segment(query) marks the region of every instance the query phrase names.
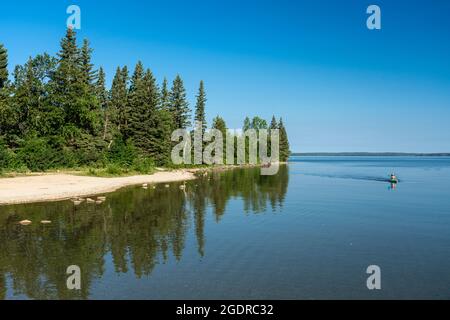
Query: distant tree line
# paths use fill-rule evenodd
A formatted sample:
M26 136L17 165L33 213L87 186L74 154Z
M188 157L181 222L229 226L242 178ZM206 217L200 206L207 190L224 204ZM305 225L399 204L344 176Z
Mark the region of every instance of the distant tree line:
M126 168L140 172L148 172L156 165L170 165L170 155L173 144L171 134L174 129L188 129L191 125L191 112L182 78L178 74L169 89L167 78L159 85L151 70L144 67L143 63L139 61L131 74L127 66L117 68L110 89L106 89L106 76L103 68L96 69L91 61L92 51L88 40L84 40L80 48L77 43L76 34L71 28L60 42L61 48L55 57L45 53L29 59L25 64L16 66L12 76L13 80L9 81L7 50L0 43L0 169L42 171L54 168L99 167ZM282 121L273 118L269 126L264 119L256 118L245 118L244 128L280 129L280 161L285 161L289 155L289 145L286 130ZM196 101L194 120L202 123L202 130L207 130L205 109L207 100L204 84L201 80ZM212 127L225 133L227 129L225 121L219 116L213 119Z

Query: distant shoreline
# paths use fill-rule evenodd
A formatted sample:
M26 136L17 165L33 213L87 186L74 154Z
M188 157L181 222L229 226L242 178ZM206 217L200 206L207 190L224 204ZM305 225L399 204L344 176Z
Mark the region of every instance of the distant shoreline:
M380 152L382 153L376 152L339 152L335 153L331 152L318 152L316 153L292 153L291 156L389 156L393 157L402 156L409 156L426 157L424 156L433 157L446 157L450 156L450 153L413 153L391 152Z

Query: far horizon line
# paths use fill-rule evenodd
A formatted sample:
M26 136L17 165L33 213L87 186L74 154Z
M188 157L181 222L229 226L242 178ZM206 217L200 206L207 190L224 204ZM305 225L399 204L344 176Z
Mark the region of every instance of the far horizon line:
M399 156L403 155L434 156L450 156L450 152L373 152L359 151L354 152L292 152L290 156L299 156L322 155L336 155L347 156L370 155L377 155L394 156L399 155Z

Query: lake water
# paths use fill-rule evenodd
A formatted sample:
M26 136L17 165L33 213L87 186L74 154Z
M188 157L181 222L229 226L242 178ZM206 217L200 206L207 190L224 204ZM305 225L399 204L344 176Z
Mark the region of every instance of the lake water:
M278 175L271 177L260 176L259 169L242 169L213 174L208 178L188 182L184 191L175 183L166 188L162 185L145 190L138 187L126 188L108 195L103 205L84 204L75 208L70 201L0 207L0 299L254 299L402 299L407 298L450 299L450 157L293 157L288 166L282 166ZM81 291L71 291L66 288L66 267L77 264L81 270ZM381 269L381 290L368 290L366 285L368 265L378 265ZM400 182L395 188L387 180L392 171L398 175ZM17 223L24 219L33 220L33 225L22 226ZM40 220L52 220L52 225L40 225Z

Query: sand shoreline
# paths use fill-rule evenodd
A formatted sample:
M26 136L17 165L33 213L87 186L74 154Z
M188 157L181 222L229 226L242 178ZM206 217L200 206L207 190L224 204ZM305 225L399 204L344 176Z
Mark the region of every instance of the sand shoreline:
M217 171L230 170L240 168L245 168L260 167L260 165L247 164L245 165L229 165L206 168L183 169L171 171L160 171L150 175L142 175L119 177L100 177L84 176L68 173L46 173L4 178L0 178L0 206L17 204L61 201L79 197L96 196L113 192L125 187L146 184L154 184L175 182L193 180L198 177L194 173L206 171ZM287 162L277 163L284 166Z
M54 201L60 201L78 197L83 197L103 194L113 192L123 187L144 184L144 183L153 184L192 180L196 178L193 170L161 171L150 175L144 175L108 178L100 177L80 176L68 174L49 174L33 176L25 176L0 179L0 205L5 205Z

